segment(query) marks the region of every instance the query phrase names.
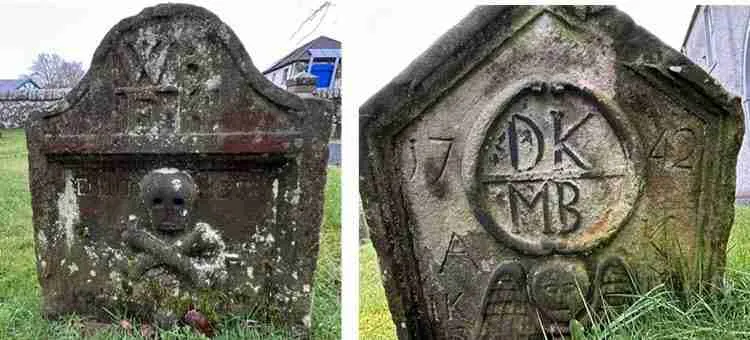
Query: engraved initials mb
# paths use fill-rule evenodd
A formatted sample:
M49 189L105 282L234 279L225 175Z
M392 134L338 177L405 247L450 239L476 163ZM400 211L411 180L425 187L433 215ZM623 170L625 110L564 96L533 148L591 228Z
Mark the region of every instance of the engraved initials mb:
M528 211L534 211L540 204L542 209L543 231L544 234L551 234L555 233L562 234L576 230L579 226L581 216L579 211L572 207L578 202L579 196L579 190L575 185L570 182L547 181L543 183L540 190L533 194L530 199L517 189L512 183L508 183L508 196L513 226L512 233L519 233L521 224L522 208ZM550 196L549 189L550 183L556 189L558 218L560 224L557 228L553 228L552 221L552 217L550 213ZM566 200L566 192L570 192L570 198Z

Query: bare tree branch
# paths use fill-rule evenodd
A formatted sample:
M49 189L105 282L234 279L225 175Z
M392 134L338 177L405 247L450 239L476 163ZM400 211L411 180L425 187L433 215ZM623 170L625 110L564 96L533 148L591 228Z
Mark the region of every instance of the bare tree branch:
M67 61L60 56L54 53L40 53L33 62L29 74L20 75L22 77L31 79L43 88L69 88L75 86L85 73L83 69L82 63L74 61Z
M318 8L312 11L310 15L303 20L295 31L290 37L291 40L296 36L302 31L306 24L311 23L317 19L318 19L315 27L302 37L298 40L297 44L301 43L305 39L314 33L320 26L325 18L327 14L329 9L333 4L329 1L324 1Z

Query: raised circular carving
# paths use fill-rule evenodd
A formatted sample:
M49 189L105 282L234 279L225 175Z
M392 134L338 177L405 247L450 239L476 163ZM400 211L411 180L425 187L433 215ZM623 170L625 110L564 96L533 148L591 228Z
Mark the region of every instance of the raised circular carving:
M590 250L613 236L627 219L640 193L642 178L641 154L636 131L617 107L591 91L569 83L557 82L528 82L502 93L482 112L465 144L462 174L470 203L479 222L500 241L524 253L539 255L556 253L569 254Z

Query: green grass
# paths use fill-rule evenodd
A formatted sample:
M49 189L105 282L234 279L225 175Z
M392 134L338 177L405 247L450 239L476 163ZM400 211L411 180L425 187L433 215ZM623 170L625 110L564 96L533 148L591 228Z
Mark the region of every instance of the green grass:
M728 247L726 285L716 294L709 296L693 294L687 297L680 297L662 286L644 294L631 306L621 313L614 313L599 315L590 315L588 325L577 324L573 339L709 339L713 340L726 339L750 339L750 207L738 207ZM395 339L395 328L390 316L379 272L377 259L372 244L368 242L360 248L361 271L360 276L360 337L368 339Z
M28 176L27 153L23 130L1 130L0 147L0 339L78 339L83 337L81 327L85 321L73 316L61 321L46 321L40 314L40 291L36 275ZM340 339L340 229L340 169L329 168L326 188L324 221L321 233L321 246L313 291L312 333L314 339L329 340ZM247 327L241 318L224 320L218 327L220 333L217 339L287 339L291 337L286 330L271 326ZM105 324L102 330L92 336L97 339L137 339L141 336L130 336L120 327ZM204 338L193 333L190 329L184 327L168 330L159 330L162 339L197 339ZM132 333L139 334L136 324L136 330ZM114 324L120 320L112 320Z

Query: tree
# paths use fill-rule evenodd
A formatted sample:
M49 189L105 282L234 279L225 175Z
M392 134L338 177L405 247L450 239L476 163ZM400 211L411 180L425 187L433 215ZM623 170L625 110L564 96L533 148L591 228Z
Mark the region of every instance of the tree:
M296 42L299 44L308 37L316 32L325 19L327 15L330 8L335 5L330 1L324 1L320 6L310 12L312 13L306 17L299 25L296 31L292 35L289 39L293 39L296 36L302 34L302 37ZM303 34L305 29L309 30L307 33Z
M75 86L85 73L81 62L73 61L67 61L60 56L54 53L40 53L34 61L29 69L31 73L27 75L21 75L25 78L30 78L42 88L69 88Z

